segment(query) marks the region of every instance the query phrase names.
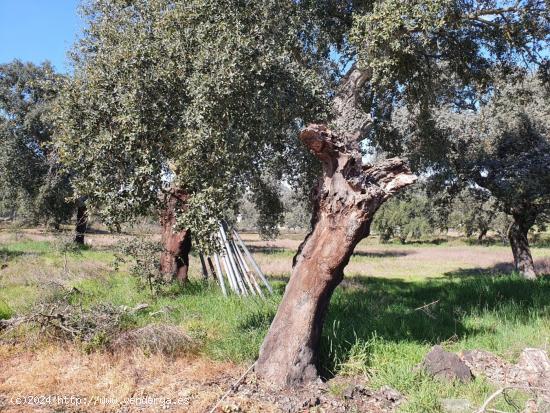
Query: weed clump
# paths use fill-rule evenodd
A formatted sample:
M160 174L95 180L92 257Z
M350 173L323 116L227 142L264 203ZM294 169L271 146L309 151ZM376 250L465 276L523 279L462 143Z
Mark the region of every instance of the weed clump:
M30 320L39 325L42 331L54 338L74 341L82 344L85 351L91 351L108 345L121 330L126 315L123 309L107 303L98 303L86 309L77 304L68 304L61 301L40 305L38 311L31 316Z
M129 270L131 275L137 278L140 282L148 287L152 294L158 294L168 282L160 270L160 254L162 251L162 246L157 242L147 240L143 238L136 237L134 239L121 243L116 254L115 265L116 270L121 263L130 263Z

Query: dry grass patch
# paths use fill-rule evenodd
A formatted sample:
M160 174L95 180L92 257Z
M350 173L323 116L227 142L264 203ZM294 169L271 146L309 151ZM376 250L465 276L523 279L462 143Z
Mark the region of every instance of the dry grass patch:
M167 410L195 413L205 412L227 389L234 380L243 372L245 368L226 362L215 362L202 358L166 358L159 354L148 356L140 351L111 353L105 352L83 353L72 345L46 347L34 352L25 352L0 359L0 394L4 396L6 412L31 412L37 410L31 406L16 406L9 403L10 398L25 395L70 395L96 400L97 404L90 406L65 406L62 411L108 412L119 411L123 407L125 399L149 396L158 400L156 404L146 406L133 403L127 404L126 412L149 412L166 411L159 399L181 400L182 404L173 407ZM103 402L101 398L115 400L116 404ZM55 411L51 406L47 411Z
M138 328L123 333L113 341L111 348L117 351L131 349L139 349L148 354L163 354L169 356L184 355L188 355L197 351L200 343L189 335L181 327L165 324L151 324L144 327Z

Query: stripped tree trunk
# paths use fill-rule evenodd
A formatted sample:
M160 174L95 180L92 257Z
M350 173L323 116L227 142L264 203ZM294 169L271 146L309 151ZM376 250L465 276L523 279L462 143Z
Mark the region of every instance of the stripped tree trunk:
M88 223L88 219L87 208L84 200L79 200L77 206L75 233L73 240L76 244L84 245L85 238L85 234L87 230Z
M323 175L314 191L314 210L312 222L312 229L298 250L291 276L281 303L261 348L259 357L256 363L256 371L259 376L281 386L299 385L317 378L316 364L321 333L331 295L344 276L344 270L357 243L369 234L370 225L375 213L382 203L399 190L413 183L416 179L402 160L395 158L384 161L376 165L363 165L359 147L359 140L371 123L370 117L359 111L356 104L358 89L365 80L362 72L353 67L345 78L334 101L337 132L333 132L324 125L311 124L300 133L300 140L322 161Z
M184 282L188 280L189 255L191 248L191 235L189 230L183 230L177 231L173 229L176 223L176 215L178 210L184 207L188 197L184 191L180 190L172 190L166 195L165 202L165 208L161 214L162 235L161 240L163 247L160 260L160 271L169 279Z
M536 279L537 277L532 256L530 250L528 239L528 232L534 223L535 217L525 214L516 213L512 215L514 220L510 226L508 232L508 236L513 253L515 269L526 279Z

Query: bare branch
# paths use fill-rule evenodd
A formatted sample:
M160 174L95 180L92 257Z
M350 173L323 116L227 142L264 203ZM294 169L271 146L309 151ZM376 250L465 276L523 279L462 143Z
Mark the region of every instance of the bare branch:
M488 397L479 409L474 413L484 413L496 410L492 409L488 409L488 407L492 401L496 399L500 395L504 393L508 390L516 389L517 390L531 391L536 390L543 392L549 393L550 395L550 390L546 388L527 386L507 386L500 388Z

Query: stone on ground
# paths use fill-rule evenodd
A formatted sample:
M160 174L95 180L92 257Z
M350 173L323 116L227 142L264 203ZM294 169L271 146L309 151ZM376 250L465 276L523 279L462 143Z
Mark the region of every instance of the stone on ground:
M469 367L455 354L444 350L440 345L435 345L430 351L422 362L418 367L425 370L429 374L440 379L449 381L458 380L462 382L469 382L472 378L472 374Z
M468 399L443 399L439 401L443 412L448 413L469 413L473 412L473 407Z

